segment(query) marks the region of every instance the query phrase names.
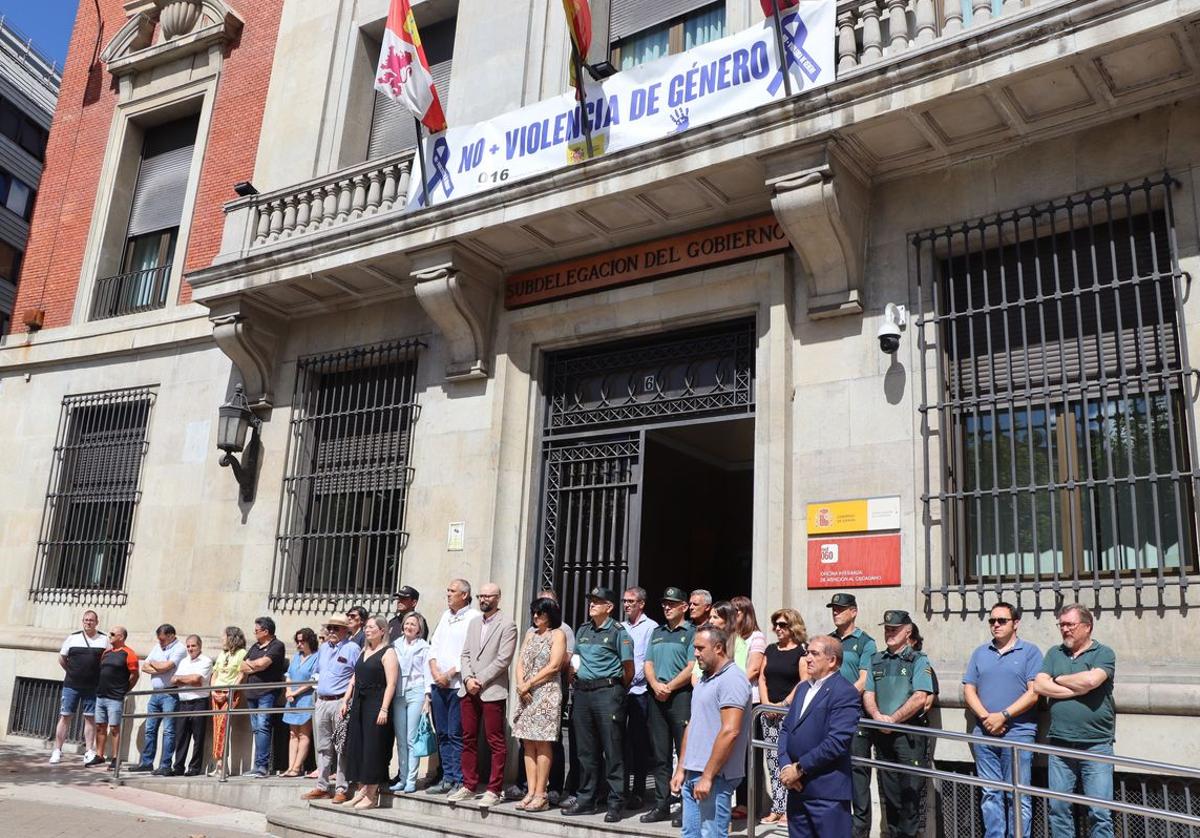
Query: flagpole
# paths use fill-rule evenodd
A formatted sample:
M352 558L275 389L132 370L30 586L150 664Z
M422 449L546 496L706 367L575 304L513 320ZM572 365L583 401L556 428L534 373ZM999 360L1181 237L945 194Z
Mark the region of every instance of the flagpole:
M593 158L594 153L590 122L586 112L586 96L583 79L583 62L577 46L572 37L572 55L574 63L576 94L580 109L580 119L584 129L586 147L589 160Z
M417 150L420 166L421 186L424 205L427 209L430 205L428 187L428 175L423 148L422 133L422 124L419 118L414 116L417 140Z
M781 18L778 0L772 0L774 30L785 89L786 96L790 98L793 94L787 57L784 51L784 39L783 39Z

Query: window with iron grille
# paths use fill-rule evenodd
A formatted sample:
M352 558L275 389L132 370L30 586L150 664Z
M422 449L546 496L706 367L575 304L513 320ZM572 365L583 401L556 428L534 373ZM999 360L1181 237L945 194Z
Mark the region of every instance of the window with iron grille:
M59 718L63 685L62 681L19 676L15 678L7 730L7 736L20 736L49 740L53 738ZM83 745L82 705L72 718L68 728L67 742Z
M146 449L148 421L155 396L153 388L145 387L64 397L62 406L30 595L36 600L123 602L127 565L133 546L132 536L135 512L141 496L140 483L142 464Z
M983 598L1008 590L1076 594L1083 589L1185 586L1196 565L1193 385L1179 300L1184 296L1174 239L1170 192L1177 182L1164 177L1087 193L914 235L922 309L919 330L925 373L921 381L926 483L926 593L941 600L930 606L986 608Z
M272 606L300 610L328 607L331 602L347 605L362 604L371 609L385 604L398 583L401 559L408 537L404 529L407 490L411 480L410 453L411 434L419 409L416 400L417 361L422 342L411 339L299 359L293 400L288 456L273 577Z

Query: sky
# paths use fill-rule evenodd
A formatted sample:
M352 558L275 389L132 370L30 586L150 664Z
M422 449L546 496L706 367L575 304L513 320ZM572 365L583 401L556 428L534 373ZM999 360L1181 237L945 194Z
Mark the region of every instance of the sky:
M63 66L79 0L0 0L0 15L11 25L33 40L34 45L43 53L58 63L59 68Z

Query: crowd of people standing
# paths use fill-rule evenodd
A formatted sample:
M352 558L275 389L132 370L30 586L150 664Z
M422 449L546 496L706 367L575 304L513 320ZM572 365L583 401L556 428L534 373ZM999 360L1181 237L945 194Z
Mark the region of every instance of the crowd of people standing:
M123 626L100 633L96 612L84 612L83 629L67 638L59 653L65 675L53 764L60 761L69 717L82 708L89 767L115 762L125 697L145 673L151 680L150 713L180 713L179 717L147 718L138 762L128 770L194 776L204 770L211 727L211 764L217 766L227 747L224 707L281 708L289 732L287 754L272 755L273 715L252 713L252 777L265 777L274 763L284 777L301 777L315 745L316 785L302 797L360 808L378 807L382 792L416 794L421 758L436 754L439 774L424 792L491 808L509 799L517 810L540 812L557 805L566 817L599 813L610 823L639 808L644 824L670 820L688 836L723 836L743 811L752 707L766 703L761 721L770 804L764 823L786 823L791 836L868 836L871 826L870 768L852 765L851 755L916 766L929 764L930 740L918 731L869 729L860 720L924 727L938 694L937 678L909 612L893 609L883 613L883 648L859 626L855 596L837 592L828 603L832 632L812 636L800 612L782 607L770 615L768 643L749 597L714 602L709 591L668 587L660 597L662 624L646 615L646 590L594 588L587 593L587 620L575 629L564 623L555 592L542 590L533 600L523 634L501 606L500 586L488 582L474 596L469 581L455 578L446 586L446 606L431 633L411 586L398 590L390 618L355 607L295 633L291 660L270 616L256 619L250 644L239 627L227 627L217 658L205 656L199 635L180 640L170 623L156 628L156 644L143 659L128 647ZM1064 606L1057 620L1064 642L1043 653L1019 637L1020 611L1000 601L987 617L991 639L974 651L962 681L977 735L1024 743L1035 741L1038 698L1049 700L1049 743L1105 755L1113 753L1115 654L1091 638L1094 618L1082 604ZM923 777L889 770L877 778L890 836L915 836L921 831ZM1050 789L1112 798L1112 769L1080 758L1050 757ZM1000 789L983 789L982 817L988 837L1015 835L1012 802ZM975 747L977 775L1006 782L1013 763L1004 743ZM1055 838L1075 835L1069 804L1051 800L1050 825ZM521 751L517 783L503 789L510 731ZM1092 836L1112 835L1110 813L1089 809ZM1029 783L1030 753L1021 752L1021 781ZM1023 797L1024 835L1031 829L1030 797ZM564 713L569 721L570 750L560 741ZM481 758L481 733L490 759Z

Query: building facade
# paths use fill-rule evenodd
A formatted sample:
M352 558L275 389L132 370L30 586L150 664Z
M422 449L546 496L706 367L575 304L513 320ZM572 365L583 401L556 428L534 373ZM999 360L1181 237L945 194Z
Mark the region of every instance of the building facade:
M424 209L407 208L414 140L404 116L371 90L386 0L298 0L224 7L219 0L109 3L102 63L88 75L95 25L81 10L49 153L89 135L96 151L46 176L62 189L51 208L44 192L26 268L47 290L20 290L18 310L41 309L44 328L16 334L0 352L0 417L9 431L0 535L4 670L29 682L57 677L54 650L85 606L129 627L143 648L162 620L214 640L223 626L273 613L285 633L355 603L382 610L401 582L423 591L422 610L436 618L447 579L496 580L516 615L544 585L559 590L572 617L592 584L705 587L720 596L749 592L761 612L794 605L814 630L828 630L829 585L855 586L864 625L894 607L918 613L942 687L942 725L962 729L960 677L971 650L987 639L979 617L999 598L1024 608L1023 635L1045 647L1056 642L1055 609L1077 599L1098 611L1097 638L1117 649L1118 752L1184 762L1198 745L1179 718L1196 714L1200 657L1187 642L1189 583L1196 580L1195 300L1187 291L1200 244L1200 3L1102 0L837 2L834 82L647 144ZM451 127L495 118L569 90L568 35L556 1L526 0L498 15L472 0L414 4ZM591 61L629 69L761 24L759 3L596 1ZM260 424L239 458L253 478L244 494L217 448L217 410L241 386ZM11 713L19 690L0 682L0 712ZM171 17L185 6L200 10L188 29Z
M14 303L46 152L48 134L61 82L61 70L34 46L29 39L0 18L0 205L4 208L0 212L0 341L10 330L14 312Z

